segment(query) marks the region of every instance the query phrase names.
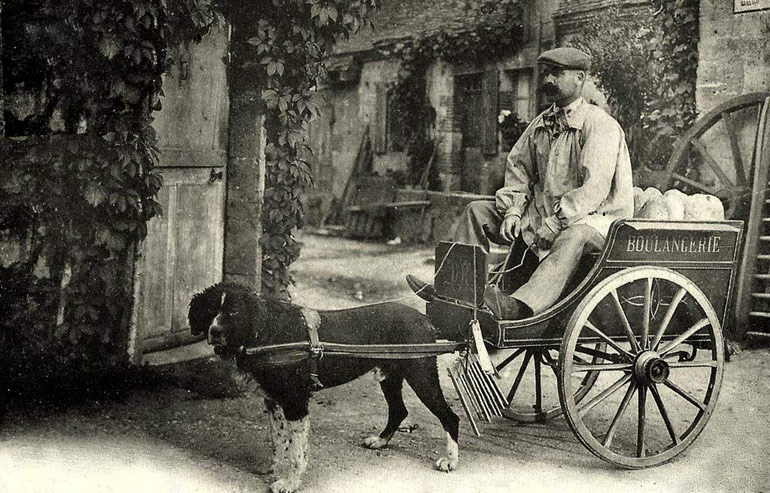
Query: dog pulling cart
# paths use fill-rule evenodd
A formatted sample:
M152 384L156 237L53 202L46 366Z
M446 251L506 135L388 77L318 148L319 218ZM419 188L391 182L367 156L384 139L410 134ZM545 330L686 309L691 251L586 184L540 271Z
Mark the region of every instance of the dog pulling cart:
M446 243L437 246L435 286L438 295L427 306L428 317L446 339L465 338L469 327L477 324L487 346L495 348L497 385L503 392L485 392L481 384L468 378L468 373L479 374L478 364L449 370L473 426L474 414L487 419L496 399L504 398L502 415L521 422L545 422L563 413L577 438L596 456L624 468L642 468L665 463L681 453L698 437L715 407L722 379L725 354L722 327L727 320L740 251L742 222L671 222L630 219L613 223L603 252L584 259L576 282L555 306L530 318L515 321L495 320L489 311L479 308L488 274L485 254L476 246ZM503 285L515 283L515 271L498 276Z
M579 441L598 457L624 468L644 468L670 461L693 443L714 411L722 380L725 352L722 327L729 319L744 224L740 221L698 222L628 219L614 222L602 253L584 257L573 284L568 285L561 300L547 311L519 321L497 320L482 304L484 287L491 278L509 292L516 288L516 270L507 267L489 276L486 256L478 246L441 242L436 249L435 297L427 306L427 316L444 340L434 343L408 344L343 344L320 341L312 320L306 320L310 341L258 347L241 347L238 352L260 365L278 366L310 359L311 379L321 358L339 356L382 360L421 358L459 351L461 355L448 370L473 429L478 434L476 419L503 416L521 422L544 422L563 414Z

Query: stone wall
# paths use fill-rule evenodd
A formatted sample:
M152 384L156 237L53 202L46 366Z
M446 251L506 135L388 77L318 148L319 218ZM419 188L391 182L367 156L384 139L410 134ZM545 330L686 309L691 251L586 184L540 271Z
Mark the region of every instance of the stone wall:
M4 133L4 94L3 85L4 84L0 83L0 138L3 138L5 134ZM0 55L3 51L2 34L2 26L0 22ZM2 60L0 56L0 81L4 80L3 79L3 69ZM2 3L0 0L0 20L2 17Z
M468 203L474 200L492 200L494 196L462 193L439 192L405 189L397 190L396 201L405 201L428 200L432 204L423 211L413 209L397 214L393 226L393 234L398 237L405 243L426 243L430 244L451 239L451 235L454 224Z
M733 14L733 1L717 0L702 0L700 6L700 27L699 60L696 95L697 107L701 114L736 96L759 91L770 91L770 10Z

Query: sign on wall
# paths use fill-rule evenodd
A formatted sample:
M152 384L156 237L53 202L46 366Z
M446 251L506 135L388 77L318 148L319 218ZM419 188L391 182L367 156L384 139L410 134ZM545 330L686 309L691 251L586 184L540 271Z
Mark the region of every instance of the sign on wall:
M770 9L770 0L734 0L734 13L739 13L762 10L766 9Z

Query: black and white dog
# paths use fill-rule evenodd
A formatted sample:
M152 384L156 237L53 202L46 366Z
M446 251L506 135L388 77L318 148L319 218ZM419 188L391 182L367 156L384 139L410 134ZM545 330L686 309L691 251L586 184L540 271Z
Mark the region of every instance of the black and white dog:
M193 335L205 333L218 354L224 355L233 349L303 341L308 341L308 324L316 326L321 341L357 345L427 343L436 342L433 328L424 315L409 307L394 303L386 303L350 309L318 312L288 303L263 299L247 288L236 284L219 283L195 295L190 302L188 317ZM325 388L341 385L375 369L388 406L388 421L380 435L366 438L362 445L372 449L378 449L386 446L408 413L402 397L402 383L406 380L420 400L440 421L447 435L447 453L434 464L438 470L447 471L455 469L458 462L458 435L459 419L447 403L440 388L436 357L383 360L328 355L318 361L318 379ZM273 492L291 492L298 488L307 465L307 451L309 427L308 404L313 389L308 360L277 366L264 366L248 356L236 355L238 368L252 375L266 394L265 403L270 415L273 446L273 471L278 479L270 485Z

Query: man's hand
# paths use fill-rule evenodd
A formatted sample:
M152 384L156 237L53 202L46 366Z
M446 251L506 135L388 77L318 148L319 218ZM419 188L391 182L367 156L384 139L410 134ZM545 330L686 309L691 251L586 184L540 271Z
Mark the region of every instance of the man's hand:
M555 239L556 235L545 223L542 223L535 233L534 244L536 244L539 249L543 250L547 250L551 248Z
M521 231L521 217L517 215L509 215L504 218L501 224L500 229L500 236L508 242L513 243L514 239L520 235Z

